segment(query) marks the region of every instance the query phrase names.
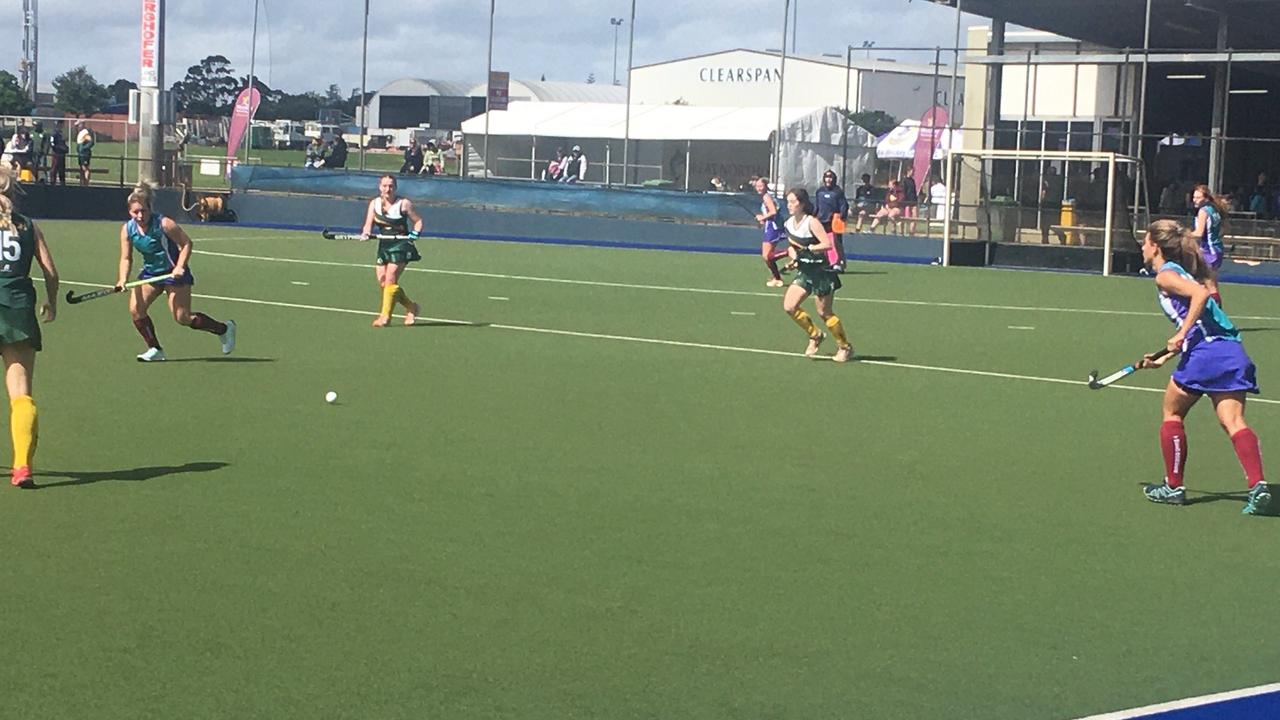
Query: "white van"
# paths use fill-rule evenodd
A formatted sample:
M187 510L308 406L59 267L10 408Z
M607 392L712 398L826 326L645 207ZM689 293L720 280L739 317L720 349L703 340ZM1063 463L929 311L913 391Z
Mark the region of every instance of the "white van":
M308 139L319 138L325 142L329 142L335 139L342 132L340 126L329 124L324 124L317 121L310 121L305 124L304 134Z
M274 122L273 142L277 149L303 149L310 139L305 134L305 122L293 120L281 119Z

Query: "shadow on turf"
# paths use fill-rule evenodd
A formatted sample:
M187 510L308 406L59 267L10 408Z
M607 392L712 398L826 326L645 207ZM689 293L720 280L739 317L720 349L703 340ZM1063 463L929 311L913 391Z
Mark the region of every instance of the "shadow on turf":
M406 326L402 324L388 326L388 327L413 328L478 328L489 327L492 323L484 322L458 322L436 321L418 321L412 325Z
M876 362L897 362L899 357L895 356L862 355L856 353L852 358L853 362L865 361Z
M276 362L275 358L248 357L240 356L213 356L207 357L170 358L165 361L169 363L180 362L228 363L267 363Z
M40 471L36 473L37 478L57 477L70 479L52 482L38 482L33 489L43 489L86 485L106 481L144 481L178 474L215 471L228 466L227 462L192 462L177 466L151 466L112 471L94 471L88 472L66 471Z
M1272 332L1280 330L1280 328L1272 327L1252 327L1250 328L1242 327L1238 328L1241 333L1262 332Z
M1243 506L1247 501L1248 491L1244 490L1220 492L1192 490L1188 489L1186 506L1207 504L1227 500L1236 502ZM1276 502L1272 506L1264 516L1277 516ZM1138 483L1141 488L1147 483Z

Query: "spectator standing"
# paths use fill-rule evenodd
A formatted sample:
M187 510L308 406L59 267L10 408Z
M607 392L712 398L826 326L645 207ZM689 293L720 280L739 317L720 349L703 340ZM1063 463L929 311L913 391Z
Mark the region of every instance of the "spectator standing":
M348 158L349 150L347 143L342 135L339 133L333 142L328 158L325 163L325 167L333 169L339 169L344 168Z
M919 192L917 183L914 177L914 166L908 166L901 181L903 195L902 206L902 216L911 220L908 232L914 236L917 224L919 200Z
M66 157L69 152L69 147L66 139L62 132L61 127L56 126L51 135L46 136L49 146L51 163L49 173L49 181L51 185L57 184L66 185Z
M80 174L80 184L86 187L89 183L91 171L92 149L96 143L93 134L84 124L83 120L78 120L75 125L78 129L76 136L76 151Z
M404 152L404 161L400 169L399 173L416 175L422 170L424 157L422 149L415 137L411 140Z
M1064 189L1064 183L1055 166L1049 164L1045 169L1045 174L1041 180L1039 192L1039 221L1042 244L1049 244L1049 231L1053 225L1060 224L1062 217L1061 212ZM1057 234L1061 243L1065 244L1066 237L1063 230L1059 230Z
M33 158L33 170L38 179L41 168L46 168L48 151L47 142L47 135L44 131L43 126L41 122L36 122L33 127L33 131L30 135L31 145L31 150Z
M838 185L835 171L828 169L823 176L823 185L815 192L816 208L816 215L833 246L826 253L832 272L843 272L844 253L843 242L843 232L835 232L834 227L837 218L841 221L847 218L849 207L844 190ZM840 222L841 228L844 222Z

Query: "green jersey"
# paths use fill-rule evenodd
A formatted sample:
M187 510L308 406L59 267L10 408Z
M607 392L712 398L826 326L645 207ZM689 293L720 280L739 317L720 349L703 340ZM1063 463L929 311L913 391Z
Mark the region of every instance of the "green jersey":
M35 304L35 290L30 277L31 266L36 250L35 230L33 224L29 218L16 213L12 215L11 228L0 230L0 305L10 308L32 308Z

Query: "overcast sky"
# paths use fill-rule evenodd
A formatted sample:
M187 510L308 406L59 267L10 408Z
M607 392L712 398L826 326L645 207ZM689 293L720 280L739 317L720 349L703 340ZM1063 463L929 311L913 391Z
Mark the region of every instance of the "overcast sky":
M611 82L615 33L609 18L629 16L630 0L497 0L493 68L510 71L514 78L583 81L593 72L598 82ZM484 0L371 0L368 88L372 91L401 76L480 82L485 72L489 1ZM256 71L272 87L295 93L339 84L345 95L359 86L363 0L261 0ZM778 48L781 42L783 0L638 0L635 34L635 64L640 65L733 48ZM141 0L40 0L40 86L46 89L57 74L82 64L104 85L122 77L137 82ZM843 53L845 45L874 40L880 47L954 45L955 12L922 0L792 0L799 6L798 44L800 54ZM188 66L213 53L227 56L239 75L249 71L254 0L168 0L165 86L182 79ZM0 0L0 27L5 36L1 67L17 75L22 41L22 0ZM625 77L627 28L624 24L619 43L619 76ZM924 62L928 58L896 54L898 61ZM983 19L966 15L964 25L982 23ZM872 57L896 55L872 51Z

